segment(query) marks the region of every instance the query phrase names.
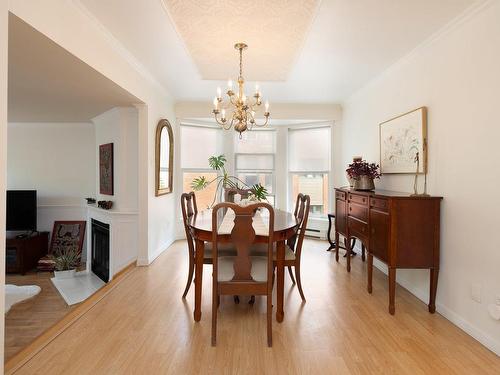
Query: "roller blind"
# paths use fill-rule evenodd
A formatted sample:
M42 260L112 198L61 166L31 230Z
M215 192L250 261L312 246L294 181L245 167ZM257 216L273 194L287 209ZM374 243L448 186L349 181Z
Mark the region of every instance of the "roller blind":
M208 159L210 156L219 155L222 153L222 142L221 131L217 129L205 127L185 126L181 126L181 168L208 169Z
M239 139L239 134L235 134L234 142L235 146L235 153L249 153L253 154L260 153L266 153L270 154L275 152L275 146L276 140L275 131L263 131L251 130L243 133L241 139Z
M293 129L289 130L289 168L291 172L330 171L330 160L331 144L330 127L315 128Z

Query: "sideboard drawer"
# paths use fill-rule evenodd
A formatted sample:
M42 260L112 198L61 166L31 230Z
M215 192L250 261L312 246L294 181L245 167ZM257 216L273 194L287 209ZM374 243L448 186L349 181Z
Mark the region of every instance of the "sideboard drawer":
M348 217L348 220L349 234L355 237L357 237L361 239L368 239L368 224L357 219L352 217Z
M348 212L348 216L354 217L366 223L368 220L368 207L366 207L362 205L354 203L349 203Z
M388 200L386 199L376 198L370 197L370 207L372 207L376 209L384 212L388 212L389 205L388 204Z
M337 199L346 200L346 193L341 191L336 191L336 197Z
M360 195L349 193L349 200L356 203L364 205L367 205L368 203L368 197L364 195Z

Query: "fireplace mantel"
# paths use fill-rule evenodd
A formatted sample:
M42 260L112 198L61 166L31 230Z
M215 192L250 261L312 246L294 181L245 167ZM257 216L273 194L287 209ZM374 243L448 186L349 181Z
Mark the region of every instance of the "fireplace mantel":
M129 265L137 260L138 252L138 213L133 211L104 210L95 206L88 206L87 215L87 228L90 228L87 232L87 270L91 270L91 251L92 247L91 220L94 219L109 225L110 227L110 256L109 281L115 275Z

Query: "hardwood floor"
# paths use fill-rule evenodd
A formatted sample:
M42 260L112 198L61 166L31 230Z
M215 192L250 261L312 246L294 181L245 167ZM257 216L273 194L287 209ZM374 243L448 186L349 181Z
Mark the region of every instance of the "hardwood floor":
M235 306L232 297L221 298L217 348L210 347L211 311L211 272L207 265L204 271L203 312L201 322L195 323L193 319L193 287L184 302L181 297L187 274L187 244L183 241L178 241L150 266L136 268L103 299L16 372L16 374L308 374L497 374L500 362L498 357L438 314L430 315L425 305L401 287L397 287L397 311L394 317L387 313L387 277L375 269L373 296L366 292L366 268L359 257L353 258L351 274L346 272L344 258L337 264L332 253L325 252L326 242L307 239L304 243L302 277L307 303L302 304L297 290L286 276L285 287L285 321L279 324L273 319L273 348L267 348L266 341L265 299L258 298L253 306L243 302Z
M33 298L15 305L11 309L5 317L5 353L4 357L6 361L30 343L37 337L65 316L73 307L68 306L58 292L50 280L53 275L49 272L40 272L32 271L25 275L9 274L6 275L6 284L25 285L38 285L42 289L39 295Z

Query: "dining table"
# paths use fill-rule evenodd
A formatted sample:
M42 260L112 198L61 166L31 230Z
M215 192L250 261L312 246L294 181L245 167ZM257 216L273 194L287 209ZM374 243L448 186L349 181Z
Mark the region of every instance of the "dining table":
M275 209L274 222L273 240L276 244L276 263L277 301L276 320L281 323L284 318L284 278L285 242L289 239L296 235L298 228L298 221L294 214L279 209ZM202 313L201 311L203 268L204 251L206 242L212 242L212 210L208 209L203 211L200 211L190 217L187 224L195 242L195 297L194 320L200 322ZM265 209L258 213L254 219L253 226L256 234L255 243L268 243L269 233L269 217ZM220 215L217 219L218 236L218 243L231 243L231 230L227 227L231 219L231 215L232 211L227 211L224 215Z

